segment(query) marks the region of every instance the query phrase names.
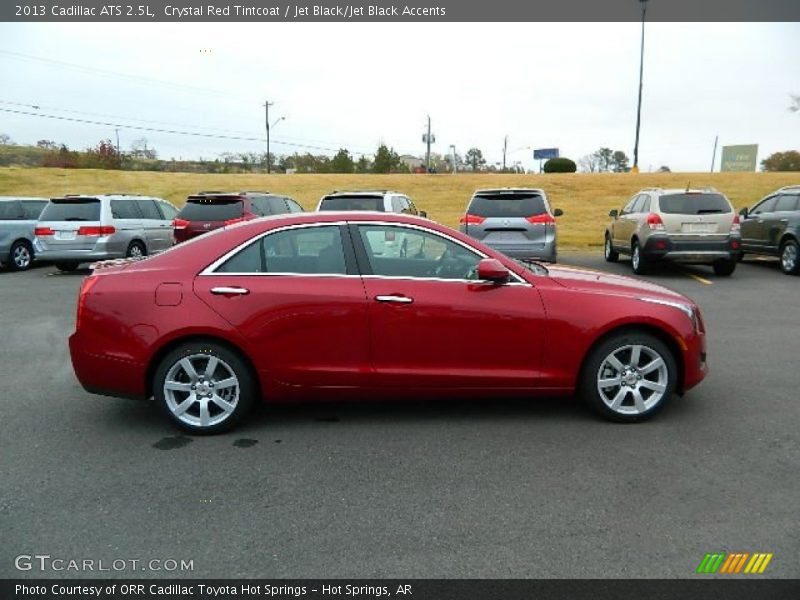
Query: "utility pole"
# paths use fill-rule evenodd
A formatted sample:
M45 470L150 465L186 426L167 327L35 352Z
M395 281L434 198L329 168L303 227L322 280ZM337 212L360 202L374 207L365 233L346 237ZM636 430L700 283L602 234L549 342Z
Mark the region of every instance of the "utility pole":
M429 114L427 117L427 135L425 136L425 140L427 144L426 157L426 169L427 173L430 173L430 160L431 136L431 120Z
M507 149L508 135L505 135L504 139L503 154L503 160L502 169L505 174L506 168L506 159Z
M715 161L718 142L718 136L719 138L718 134L715 138L714 146L712 156L711 167L710 172L713 173L714 171Z
M116 138L116 150L117 156L120 156L120 152L119 133L119 128L115 128Z
M639 0L642 5L642 18L641 37L640 60L640 65L637 114L634 153L634 163L631 171L638 174L639 143L641 114L642 95L643 81L643 62L644 52L645 30L645 23L647 0Z
M266 100L265 103L265 120L267 140L267 173L270 174L271 172L270 143L270 130L269 111L269 107L274 104Z
M453 174L457 174L456 152L456 147L452 144L448 147L451 149L452 153L452 172Z

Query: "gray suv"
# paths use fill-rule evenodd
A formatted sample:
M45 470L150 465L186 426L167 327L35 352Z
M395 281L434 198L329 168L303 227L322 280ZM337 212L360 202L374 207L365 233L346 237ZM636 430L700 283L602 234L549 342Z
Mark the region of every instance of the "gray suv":
M763 199L750 209L745 208L740 211L742 219L741 226L742 248L745 253L763 254L780 257L780 267L785 274L800 274L800 185L781 188Z
M34 258L33 244L35 226L41 212L49 201L45 198L11 197L0 197L0 266L6 266L13 270L27 270L31 265Z
M460 231L513 258L542 260L556 262L557 256L557 237L555 217L561 216L564 212L560 209L551 210L545 192L540 189L517 188L479 190L474 193L460 222Z
M75 195L52 199L41 214L35 232L34 250L38 258L54 262L61 271L73 271L82 263L106 259L129 257L140 257L166 250L173 245L173 221L178 211L172 204L163 199L129 194L91 195Z

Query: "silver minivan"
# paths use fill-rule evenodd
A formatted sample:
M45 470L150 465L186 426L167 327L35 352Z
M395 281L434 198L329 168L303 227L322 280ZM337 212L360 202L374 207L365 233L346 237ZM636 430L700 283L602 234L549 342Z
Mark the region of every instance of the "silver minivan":
M140 257L166 250L173 245L173 220L178 211L170 202L159 198L127 194L111 194L107 195L70 195L52 199L41 214L35 232L34 250L37 258L54 262L59 270L74 271L80 264L99 260L129 257Z
M553 262L557 261L557 234L555 218L564 214L561 209L551 210L546 194L543 190L530 188L503 188L479 190L474 193L460 222L460 231L507 255L512 258L541 260Z
M28 269L34 260L33 245L35 227L40 214L48 202L46 198L14 197L0 197L0 266L6 266L12 270L20 271Z

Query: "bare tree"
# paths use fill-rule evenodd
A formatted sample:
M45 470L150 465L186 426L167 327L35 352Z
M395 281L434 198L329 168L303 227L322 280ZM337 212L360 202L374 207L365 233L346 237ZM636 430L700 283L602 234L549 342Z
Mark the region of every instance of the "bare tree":
M596 153L592 153L584 156L577 161L582 171L592 173L597 172L599 167L599 158Z
M13 144L11 137L7 134L3 133L1 134L0 135L0 145L9 145Z
M791 99L791 104L789 110L792 112L800 113L800 95L790 95Z

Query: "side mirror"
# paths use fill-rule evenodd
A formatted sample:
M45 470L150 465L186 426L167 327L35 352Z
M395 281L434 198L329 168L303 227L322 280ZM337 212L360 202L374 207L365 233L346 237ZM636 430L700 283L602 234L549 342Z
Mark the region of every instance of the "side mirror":
M617 210L615 208L608 213L609 217L616 218L617 218L618 214L619 214Z
M419 211L419 216L423 218L427 218L427 212L423 210L424 211Z
M562 209L558 208L557 207L554 211L554 217L559 217L563 215L564 213Z
M489 281L495 283L504 283L508 281L510 277L510 272L499 260L490 258L484 258L478 264L477 271L477 275L480 280Z
M747 218L749 214L749 211L747 207L740 209L739 213L743 218Z

